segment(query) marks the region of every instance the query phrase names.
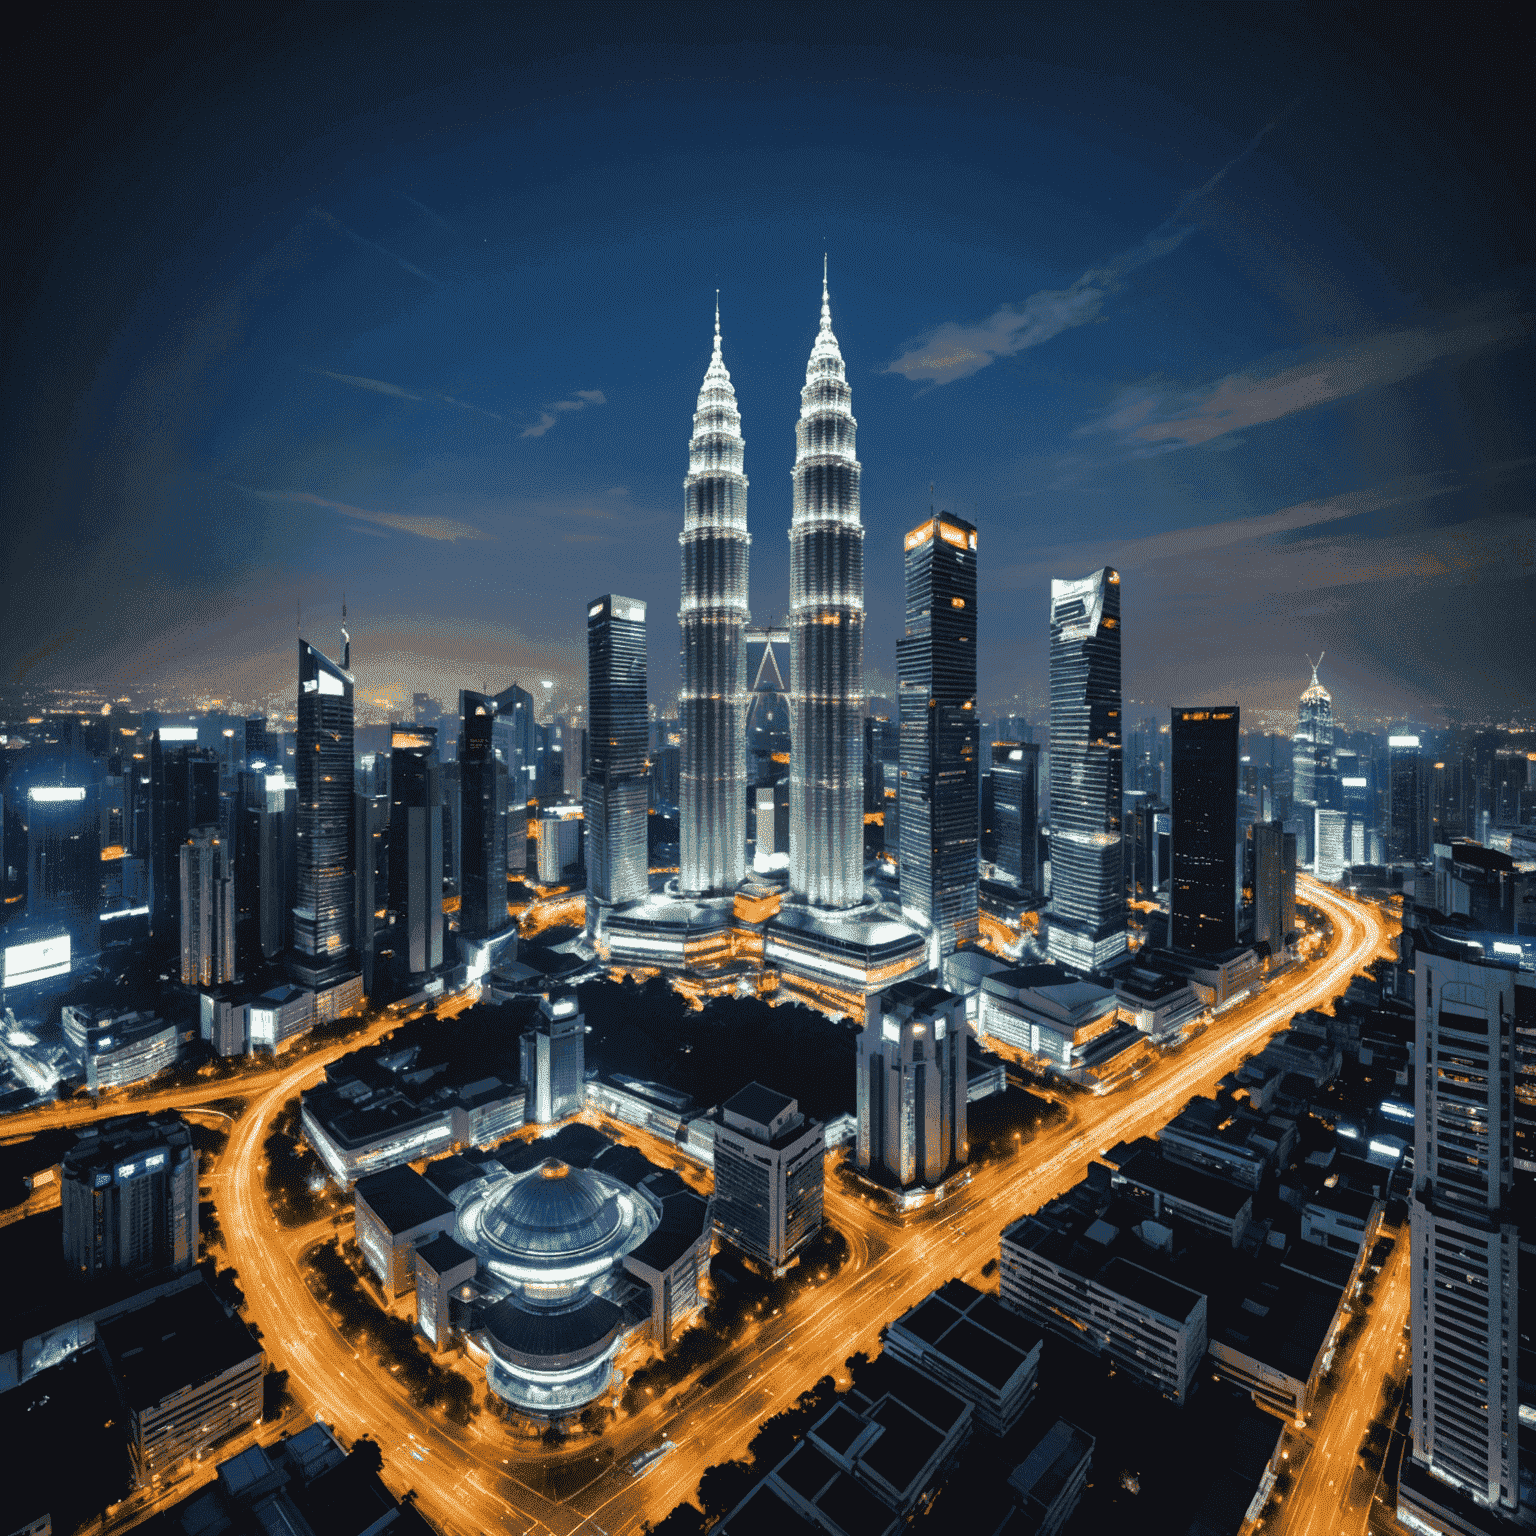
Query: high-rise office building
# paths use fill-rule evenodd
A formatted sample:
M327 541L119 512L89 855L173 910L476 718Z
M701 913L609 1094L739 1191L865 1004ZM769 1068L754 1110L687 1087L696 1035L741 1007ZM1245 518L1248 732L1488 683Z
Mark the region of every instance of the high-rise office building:
M790 624L791 771L790 776L789 883L793 896L814 907L845 909L863 900L863 545L855 423L843 360L833 331L824 271L820 329L809 358L798 423L791 531Z
M1318 682L1317 667L1323 659L1320 653L1318 663L1312 664L1312 680L1298 701L1297 725L1293 737L1292 790L1293 819L1303 846L1299 849L1304 862L1311 862L1314 831L1313 812L1319 807L1332 807L1334 724L1331 693Z
M1051 727L1050 750L1051 889L1047 943L1051 961L1092 971L1127 950L1127 920L1123 873L1122 820L1120 577L1114 569L1104 568L1082 579L1052 581L1050 631Z
M1428 803L1425 764L1419 735L1402 734L1389 736L1387 859L1393 863L1412 863L1431 854L1427 839Z
M64 1257L71 1271L89 1280L114 1271L142 1275L189 1270L196 1263L198 1243L198 1180L196 1155L187 1124L175 1113L118 1117L79 1128L77 1144L62 1158L61 1181Z
M585 1024L575 989L556 989L543 994L537 1014L520 1041L521 1078L527 1090L526 1122L548 1125L578 1113L583 1105Z
M76 772L70 784L31 783L19 803L26 837L27 897L27 929L41 938L68 934L70 968L76 971L89 966L100 951L100 918L102 891L102 858L100 784Z
M396 725L391 734L389 849L389 898L393 919L391 937L396 967L402 979L422 980L443 964L443 860L442 770L437 753L436 726Z
M212 988L237 979L235 936L236 907L234 870L229 845L215 826L196 827L180 850L181 960L180 972L183 985Z
M510 922L506 889L508 843L507 820L511 773L504 737L497 738L498 699L486 694L460 690L461 857L460 930L467 938L485 939L504 930Z
M589 771L583 794L586 847L588 929L592 930L600 908L643 899L648 892L648 832L649 786L645 761L648 735L646 603L610 593L588 603L588 671Z
M691 895L732 891L745 877L746 756L745 721L748 692L744 641L748 612L747 478L743 472L744 447L735 393L723 362L717 301L713 354L697 400L685 487L685 523L680 539L682 552L681 625L682 679L679 701L681 735L679 779L680 891Z
M1278 954L1284 948L1287 935L1294 926L1295 835L1286 833L1281 820L1257 821L1250 830L1253 888L1253 943L1268 944L1271 954ZM1291 851L1287 864L1287 843Z
M311 987L339 977L351 966L354 942L355 857L354 776L354 680L350 669L350 641L346 641L340 666L303 639L299 640L299 683L295 769L297 796L297 862L291 967L296 981Z
M261 954L269 961L279 958L292 944L292 913L297 900L297 787L295 781L279 771L262 775L263 806L258 833L259 845L258 900Z
M914 1184L936 1185L967 1160L967 1028L965 998L922 982L905 982L869 996L857 1052L857 1167L906 1189Z
M743 1253L776 1272L782 1272L796 1253L814 1238L822 1223L824 1187L825 1127L799 1111L797 1101L753 1082L722 1104L714 1135L715 1183L712 1213L716 1230Z
M1313 871L1316 878L1326 882L1336 882L1346 874L1350 866L1348 846L1348 817L1344 811L1320 807L1313 811L1314 834L1312 844L1314 850Z
M1170 944L1173 949L1210 957L1236 947L1241 887L1240 844L1238 836L1239 710L1236 705L1173 709L1171 723L1172 873L1170 915Z
M1415 1107L1417 1131L1411 1218L1412 1290L1412 1456L1404 1461L1399 1492L1399 1518L1407 1507L1412 1529L1466 1531L1463 1520L1445 1524L1446 1485L1484 1510L1512 1516L1519 1505L1518 1282L1519 1230L1512 1212L1513 1175L1515 963L1484 956L1481 947L1421 928L1415 952Z
M265 767L277 766L273 761L268 737L267 718L263 715L251 715L246 718L244 725L244 755L247 768L259 763Z
M897 644L900 697L900 887L903 912L936 933L940 957L978 935L979 723L975 707L977 616L977 533L973 524L939 513L910 530L905 537L905 631Z
M991 781L991 829L993 862L998 877L1013 882L1031 900L1039 901L1043 894L1043 876L1039 848L1039 745L1033 742L1004 740L992 744Z
M149 757L148 846L151 938L161 952L173 949L180 942L180 848L194 827L216 824L220 821L219 766L216 754L197 746L198 730L193 726L159 727L151 739ZM347 786L350 795L351 764L347 763Z

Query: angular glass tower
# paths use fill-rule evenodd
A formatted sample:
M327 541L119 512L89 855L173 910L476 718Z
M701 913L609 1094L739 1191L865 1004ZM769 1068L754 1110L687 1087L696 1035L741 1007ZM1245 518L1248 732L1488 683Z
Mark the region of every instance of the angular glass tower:
M648 892L647 822L650 796L645 757L648 739L646 605L638 599L608 594L588 604L589 682L589 773L584 783L584 803L589 931L595 919L594 904L615 905L642 899Z
M747 622L749 537L746 518L748 480L743 472L744 447L735 393L723 362L717 301L713 354L697 400L685 493L685 525L680 535L682 573L680 618L683 680L679 700L682 743L679 782L680 840L680 889L686 896L732 891L745 876L746 750L744 723L748 696L744 639Z
M299 642L299 679L295 766L297 789L297 900L294 909L292 969L297 980L313 985L330 978L350 957L354 942L355 856L355 818L353 812L354 741L354 677L348 668L350 643L339 666L302 638Z
M1318 806L1329 807L1334 727L1331 694L1319 683L1316 666L1323 660L1320 653L1319 662L1312 665L1312 680L1298 702L1298 720L1293 739L1293 802L1299 812L1303 807L1308 814Z
M1099 967L1127 950L1127 924L1122 857L1122 789L1120 577L1114 569L1105 568L1078 580L1052 580L1050 677L1051 687L1050 791L1051 883L1047 944L1051 961L1086 969Z
M461 776L461 932L468 938L484 939L503 931L510 923L507 900L508 802L511 765L505 737L499 729L497 698L470 690L461 690L459 757Z
M797 434L791 531L790 626L791 773L790 778L789 882L792 895L812 906L843 910L863 901L863 539L851 391L831 321L825 271L820 326L808 363Z
M391 733L389 853L388 887L395 961L401 980L424 978L443 964L443 788L435 725L396 725Z
M978 935L979 727L976 711L977 563L975 526L941 513L922 522L905 536L905 635L896 643L900 686L899 868L902 909L937 932L940 956Z

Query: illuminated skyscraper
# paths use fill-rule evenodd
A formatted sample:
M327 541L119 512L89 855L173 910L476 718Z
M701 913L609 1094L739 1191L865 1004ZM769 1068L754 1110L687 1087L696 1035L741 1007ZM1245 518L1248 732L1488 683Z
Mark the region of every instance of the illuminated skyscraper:
M851 391L831 321L825 271L820 326L808 363L797 433L791 532L790 621L791 776L790 781L789 880L793 895L813 906L840 909L857 905L863 900L863 537Z
M1047 943L1050 960L1084 969L1099 967L1127 950L1127 922L1123 872L1122 827L1120 577L1114 569L1104 568L1082 579L1052 581L1050 676L1051 684L1050 794L1051 884Z
M900 686L899 868L902 909L937 932L941 957L978 934L978 722L976 710L977 537L974 525L941 513L914 527L905 537L905 632L896 645Z
M1042 892L1042 875L1039 848L1039 744L1026 741L1005 740L994 742L991 749L992 821L993 856L997 877L1016 884L1029 900L1038 900Z
M1413 1383L1411 1458L1403 1459L1398 1514L1415 1530L1472 1530L1451 1492L1452 1488L1482 1509L1512 1516L1519 1505L1519 1229L1514 1214L1514 1175L1516 963L1485 958L1481 947L1421 928L1415 948L1415 1121L1417 1130L1411 1214ZM1446 1505L1458 1517L1445 1521Z
M179 850L193 828L219 822L219 766L215 754L197 747L198 730L194 725L157 728L150 745L149 828L150 933L158 949L174 951L180 940L180 899ZM346 789L350 800L350 757Z
M100 951L100 918L102 887L100 785L85 772L65 773L73 781L64 785L32 782L17 804L25 821L27 853L27 929L40 938L69 934L69 966L74 970L88 968Z
M302 638L299 642L299 676L295 768L297 792L297 900L294 908L292 969L296 982L313 986L339 977L350 960L354 941L354 902L355 820L353 804L354 744L354 678L349 669L350 643L346 644L342 666L331 661Z
M679 703L682 742L678 800L680 827L680 891L690 895L730 891L745 877L746 749L744 726L748 693L744 638L748 612L747 478L743 472L744 446L734 390L723 362L717 302L713 354L698 397L685 490L680 621L683 675Z
M1235 948L1241 885L1238 834L1239 709L1235 705L1172 709L1172 859L1170 946L1176 950L1210 956Z
M1292 800L1295 820L1304 844L1300 854L1304 862L1310 862L1313 854L1311 845L1315 837L1313 812L1319 807L1331 807L1334 724L1331 694L1318 682L1317 668L1323 658L1321 653L1317 664L1312 664L1312 680L1298 702L1298 721L1293 740L1293 783Z
M649 892L647 843L649 800L646 754L648 734L646 604L638 599L609 594L588 603L589 680L588 684L589 768L583 795L586 842L588 931L593 931L598 907L640 900Z

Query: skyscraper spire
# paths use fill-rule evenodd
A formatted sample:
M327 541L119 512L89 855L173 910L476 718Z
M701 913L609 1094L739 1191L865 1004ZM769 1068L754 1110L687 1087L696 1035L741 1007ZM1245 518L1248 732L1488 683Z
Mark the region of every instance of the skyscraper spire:
M843 359L831 327L825 259L821 325L808 361L797 435L791 534L790 693L791 706L790 883L793 895L814 906L843 910L863 900L863 537L859 493L860 466L855 455L855 425Z
M679 890L688 895L729 892L744 879L746 830L745 627L750 617L747 606L749 536L746 522L747 478L743 472L744 448L734 389L723 361L718 292L712 356L699 393L685 483L685 523L680 538L682 553L681 610L683 677L679 703L682 744L679 778L680 845Z

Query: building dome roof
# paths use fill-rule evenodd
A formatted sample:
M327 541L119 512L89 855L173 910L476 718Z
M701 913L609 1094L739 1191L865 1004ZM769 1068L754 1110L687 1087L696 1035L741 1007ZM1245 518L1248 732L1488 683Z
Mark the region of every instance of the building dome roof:
M602 1297L587 1295L576 1307L556 1312L527 1309L508 1297L487 1312L482 1325L487 1346L511 1365L534 1371L569 1369L594 1360L606 1352L622 1328L623 1314L616 1305Z
M510 1259L541 1264L557 1258L574 1258L591 1252L616 1238L627 1223L617 1194L609 1192L588 1172L555 1159L549 1159L488 1204L479 1221L480 1236Z

